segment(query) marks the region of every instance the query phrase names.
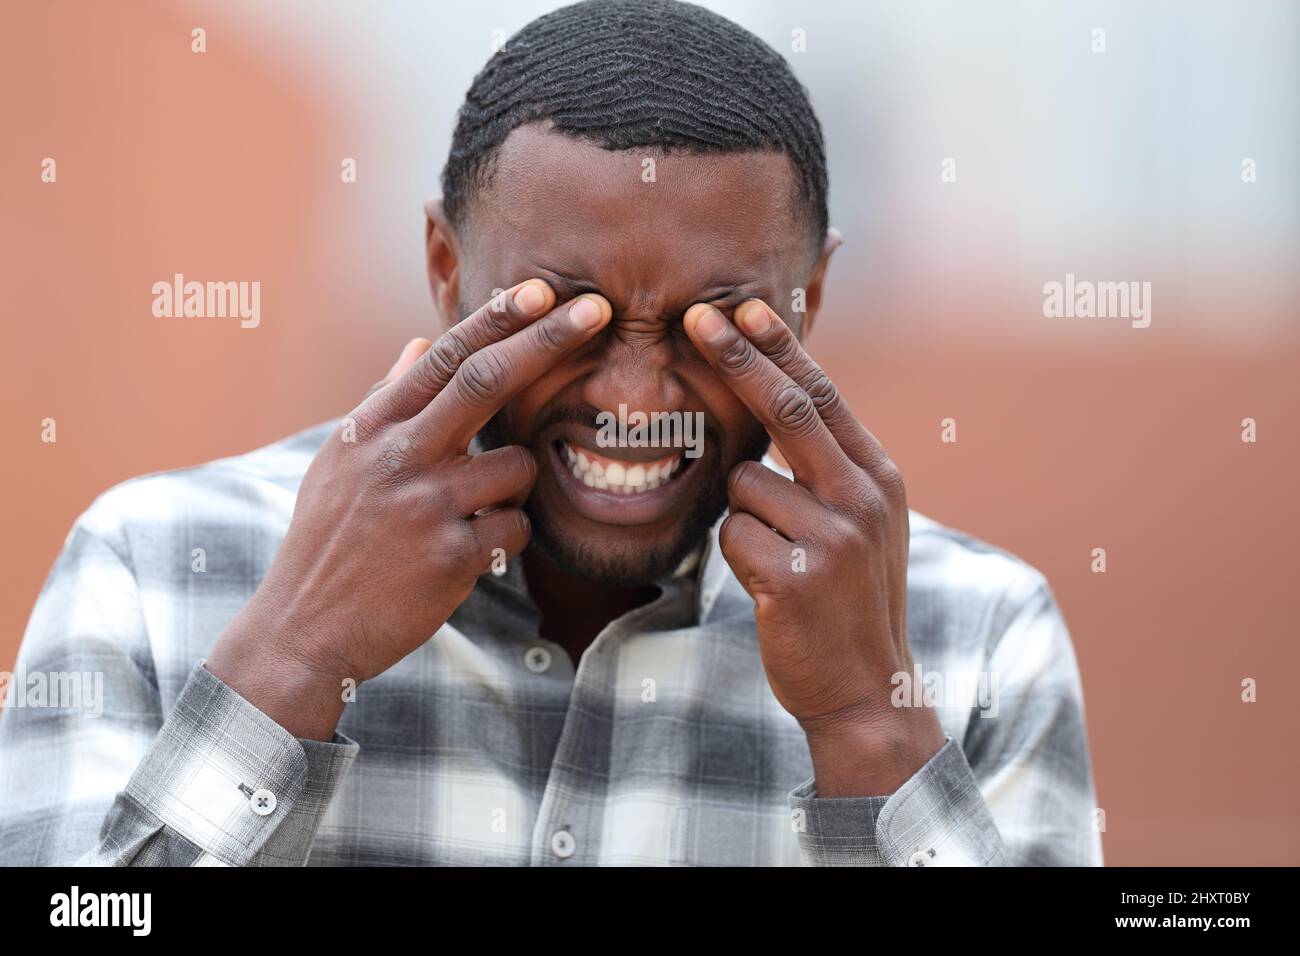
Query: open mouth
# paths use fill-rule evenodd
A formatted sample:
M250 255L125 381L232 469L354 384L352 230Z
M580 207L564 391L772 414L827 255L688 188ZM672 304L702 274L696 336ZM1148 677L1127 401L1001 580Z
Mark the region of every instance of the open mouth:
M598 453L590 449L576 446L563 439L556 441L556 449L561 461L567 464L574 478L590 488L615 494L634 496L654 490L675 480L691 465L682 451L675 451L662 457L648 460L621 458Z

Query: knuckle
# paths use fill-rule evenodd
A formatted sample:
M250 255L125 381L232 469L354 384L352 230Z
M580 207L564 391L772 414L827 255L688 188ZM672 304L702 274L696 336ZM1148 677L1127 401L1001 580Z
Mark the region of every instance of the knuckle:
M772 417L781 427L794 434L799 434L807 431L814 425L818 418L816 407L807 392L793 384L781 388L772 403Z
M438 486L437 482L411 481L397 484L390 491L381 506L398 508L406 515L432 521L440 520L445 512L446 496L437 493Z
M793 336L782 334L767 350L769 356L776 364L784 366L797 358L797 354L800 348Z
M481 320L483 328L490 340L495 340L507 336L513 330L518 311L511 298L503 293L505 301L504 307L499 309L495 307L495 298L482 313Z
M843 518L837 518L828 523L824 531L824 539L827 550L833 554L841 554L851 551L864 543L864 536L859 525L854 521Z
M565 330L571 327L568 322L550 321L542 321L532 325L530 334L535 345L548 354L560 352L567 348L569 344L569 338Z
M411 437L403 432L397 432L383 439L379 444L375 458L375 466L381 475L390 479L398 478L405 473L410 466L414 443Z
M476 564L481 551L481 546L478 533L469 521L457 521L448 528L440 544L439 551L445 565L449 568L461 570Z
M782 602L782 595L773 591L769 586L769 582L765 580L750 580L751 587L755 587L755 609L758 616L764 619L775 619L779 613Z
M804 390L819 411L824 413L836 407L840 400L838 391L831 379L823 372L818 371Z
M855 526L875 536L882 534L887 527L891 508L882 495L875 488L867 488L855 500L853 511L857 521Z
M354 437L358 443L366 443L371 441L381 432L383 427L382 420L375 416L365 401L343 418L335 438L342 438L349 423L351 423Z
M469 356L470 351L461 334L454 329L442 335L426 353L418 366L422 370L422 374L428 382L439 381L446 382L453 376L461 364Z
M892 459L886 459L878 465L876 473L876 481L886 499L893 502L901 502L906 500L906 491L905 482L899 469Z
M507 379L507 367L504 359L497 352L486 350L474 354L461 365L457 378L463 396L475 402L484 402L493 397L503 390Z
M745 374L754 368L758 353L748 341L740 337L736 337L718 353L718 362L721 367L728 372L737 375Z

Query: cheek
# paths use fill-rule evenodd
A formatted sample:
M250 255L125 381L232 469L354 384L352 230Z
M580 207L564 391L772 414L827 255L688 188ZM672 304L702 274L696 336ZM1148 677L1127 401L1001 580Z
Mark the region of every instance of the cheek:
M567 396L581 376L581 370L574 361L563 363L547 372L524 388L505 405L503 410L513 440L526 445L544 419L548 408Z
M548 400L544 392L540 390L537 383L533 383L518 394L503 407L501 414L508 430L510 442L529 446L529 437L533 434L540 410L544 408Z
M719 374L696 353L694 362L683 362L677 370L685 386L703 408L722 437L721 459L724 464L734 463L743 448L751 445L763 435L763 428Z

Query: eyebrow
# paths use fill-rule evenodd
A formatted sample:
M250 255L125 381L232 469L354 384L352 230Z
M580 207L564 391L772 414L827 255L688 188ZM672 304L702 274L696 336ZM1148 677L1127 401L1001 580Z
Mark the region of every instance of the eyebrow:
M541 278L546 278L558 294L565 293L561 298L569 298L587 291L595 292L599 291L596 284L589 280L583 279L543 266L539 266L538 271L544 274Z
M692 298L692 302L715 302L733 297L742 298L761 297L758 292L759 281L751 279L728 279L710 281ZM551 283L557 294L563 299L571 298L587 292L601 292L598 284L591 280L574 276L546 266L538 266L538 270L554 278Z

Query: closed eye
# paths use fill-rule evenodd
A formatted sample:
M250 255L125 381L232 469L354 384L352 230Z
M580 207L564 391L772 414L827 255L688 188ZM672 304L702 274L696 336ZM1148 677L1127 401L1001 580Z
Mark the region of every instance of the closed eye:
M752 297L751 293L733 289L724 293L699 298L697 301L708 303L725 312L733 309L747 299Z
M751 298L764 298L763 293L755 289L743 287L733 286L712 290L696 298L693 302L706 302L728 315L743 302ZM679 323L684 316L686 309L678 317Z
M601 291L593 284L583 280L561 274L548 269L543 268L538 270L540 277L545 279L555 292L557 297L557 302L563 302L586 293L597 293Z
M744 282L732 283L719 283L702 291L691 299L689 303L673 313L673 326L680 327L685 314L690 305L699 302L707 302L727 314L748 298L763 297L763 293ZM539 277L546 279L556 293L558 302L563 302L587 293L604 294L599 287L589 281L540 267Z

